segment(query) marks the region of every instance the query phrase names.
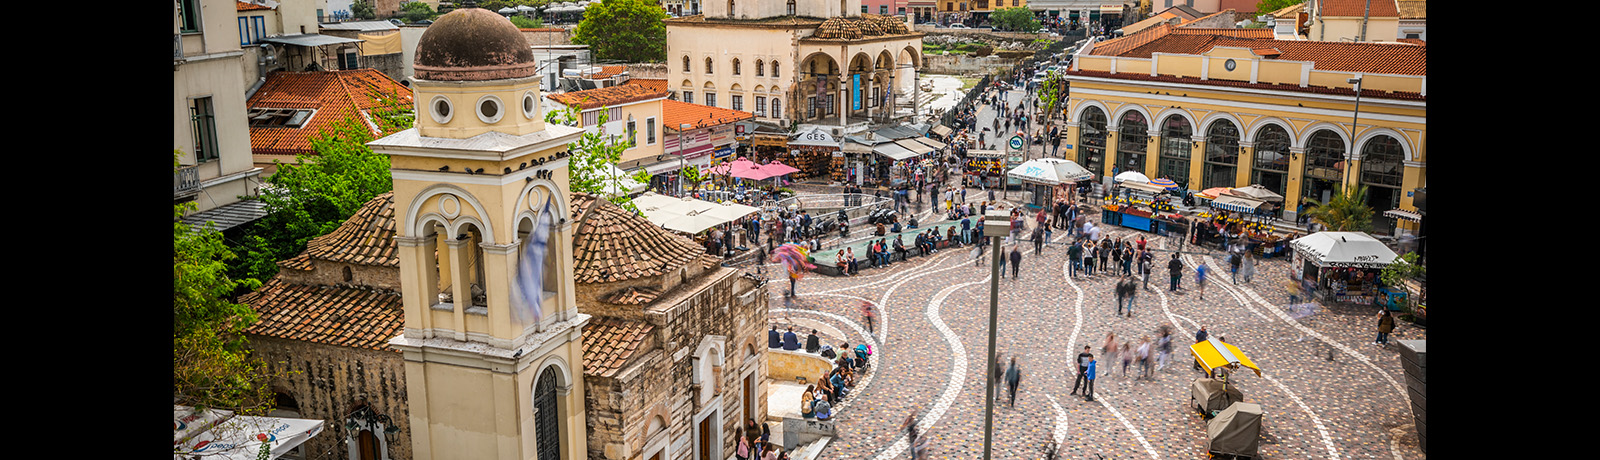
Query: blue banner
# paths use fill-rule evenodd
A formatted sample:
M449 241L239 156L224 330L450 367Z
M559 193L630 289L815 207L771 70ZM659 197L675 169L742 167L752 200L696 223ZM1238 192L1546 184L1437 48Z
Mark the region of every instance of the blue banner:
M853 106L852 110L860 110L862 102L861 99L861 74L852 75L852 94Z

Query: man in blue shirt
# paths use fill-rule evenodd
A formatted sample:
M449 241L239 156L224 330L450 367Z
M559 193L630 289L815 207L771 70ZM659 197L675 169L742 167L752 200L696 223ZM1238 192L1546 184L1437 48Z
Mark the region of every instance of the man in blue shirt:
M963 217L961 221L961 236L963 244L971 244L971 221L969 217Z
M793 331L792 326L783 334L782 347L785 350L796 350L800 348L797 335Z
M777 348L781 346L780 333L776 331L777 327L775 324L769 332L769 348Z
M1196 268L1196 281L1200 299L1204 300L1204 294L1207 276L1209 269L1202 261Z

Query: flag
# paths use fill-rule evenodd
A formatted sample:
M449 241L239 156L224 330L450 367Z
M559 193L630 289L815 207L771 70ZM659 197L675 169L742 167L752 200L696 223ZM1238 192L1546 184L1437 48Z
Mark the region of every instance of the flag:
M521 255L515 280L515 297L518 301L514 308L516 319L525 326L539 323L542 319L542 298L545 261L549 236L551 209L551 201L548 197L546 202L536 221L529 241L525 244Z

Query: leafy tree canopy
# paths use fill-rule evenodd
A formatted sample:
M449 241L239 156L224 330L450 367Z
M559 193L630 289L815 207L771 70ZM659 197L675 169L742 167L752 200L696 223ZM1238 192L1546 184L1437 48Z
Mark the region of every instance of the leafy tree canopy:
M403 4L397 14L404 22L413 23L426 19L431 19L435 17L436 13L431 6L424 2L417 1Z
M1041 28L1033 13L1027 8L1006 8L996 9L990 16L990 21L997 28L1008 31L1035 32Z
M195 208L192 202L174 205L173 241L174 257L174 310L173 321L174 357L173 380L176 403L198 407L224 409L246 414L264 414L271 406L270 376L261 362L252 358L243 331L258 318L250 307L227 300L239 289L249 290L260 286L255 280L236 280L227 275L227 262L236 256L224 244L221 234L209 223L199 229L177 220ZM174 168L178 166L175 153Z
M572 43L589 45L597 60L611 60L631 62L662 62L665 58L665 28L662 20L667 17L660 5L652 1L638 0L610 0L603 3L590 3L584 13L584 17L573 32Z
M640 212L622 186L622 180L633 178L622 174L615 174L612 166L621 160L623 151L632 146L634 136L629 133L607 134L605 127L609 120L607 108L603 107L599 110L598 129L592 132L587 132L577 141L569 145L570 155L568 165L570 191L605 197L610 201L632 212ZM546 122L571 126L578 126L580 111L576 105L546 112ZM644 183L648 183L648 177L644 177Z
M1308 204L1313 204L1317 206L1306 211L1310 218L1326 226L1333 231L1365 232L1372 228L1371 220L1373 215L1373 209L1366 204L1367 198L1367 187L1363 185L1353 189L1343 189L1325 203L1319 203L1315 200L1307 200Z
M512 23L519 28L528 29L536 29L545 27L542 20L538 18L530 18L514 15L509 18Z

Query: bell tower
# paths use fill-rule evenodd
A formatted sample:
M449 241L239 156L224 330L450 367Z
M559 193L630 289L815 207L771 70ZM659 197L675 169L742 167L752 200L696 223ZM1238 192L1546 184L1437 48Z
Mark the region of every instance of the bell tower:
M415 127L368 143L373 151L390 156L405 320L403 333L389 342L404 355L415 459L570 459L587 457L583 403L581 331L590 317L578 312L573 293L571 231L568 206L567 145L582 136L582 129L544 123L536 63L526 40L506 18L481 8L465 7L438 18L420 38L415 55ZM543 285L532 295L531 283L514 283L524 272L537 274ZM537 259L537 235L546 235L542 263L523 262Z

